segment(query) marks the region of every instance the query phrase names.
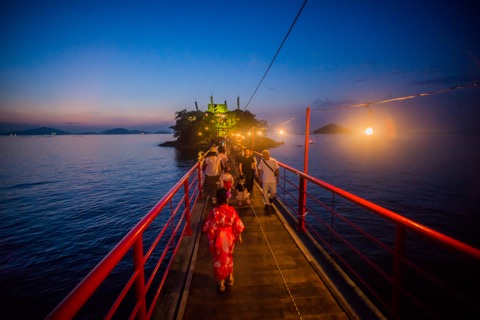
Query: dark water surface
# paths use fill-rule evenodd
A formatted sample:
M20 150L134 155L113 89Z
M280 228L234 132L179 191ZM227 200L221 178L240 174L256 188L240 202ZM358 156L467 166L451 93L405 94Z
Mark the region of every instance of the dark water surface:
M172 148L158 147L159 142L173 139L171 135L99 135L93 136L17 137L0 137L0 313L3 319L42 319L113 247L161 198L194 163L195 155L182 154ZM400 135L392 139L367 138L350 135L311 135L309 174L474 246L480 247L479 229L480 225L480 137L476 135ZM304 137L300 136L273 137L285 141L285 145L271 150L273 158L299 169L303 169Z
M474 246L480 249L480 160L480 135L434 134L405 134L386 139L374 137L347 135L310 135L308 173L324 181L448 235ZM285 163L300 170L304 169L304 136L291 136L283 138L286 144L272 151L272 156Z

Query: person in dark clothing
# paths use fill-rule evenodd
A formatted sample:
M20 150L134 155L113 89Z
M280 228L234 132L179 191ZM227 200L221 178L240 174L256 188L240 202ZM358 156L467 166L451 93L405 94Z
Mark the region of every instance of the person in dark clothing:
M239 168L240 174L245 176L245 185L249 193L251 194L253 190L254 177L256 172L256 161L251 150L247 149L246 148L244 157L240 158Z

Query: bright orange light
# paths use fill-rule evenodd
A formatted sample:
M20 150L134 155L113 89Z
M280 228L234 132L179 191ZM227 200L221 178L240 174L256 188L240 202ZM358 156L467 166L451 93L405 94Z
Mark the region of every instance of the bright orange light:
M365 134L367 135L371 135L373 134L373 130L372 127L368 127L367 129L366 127Z
M279 134L283 134L284 133L283 129L280 129L279 132Z

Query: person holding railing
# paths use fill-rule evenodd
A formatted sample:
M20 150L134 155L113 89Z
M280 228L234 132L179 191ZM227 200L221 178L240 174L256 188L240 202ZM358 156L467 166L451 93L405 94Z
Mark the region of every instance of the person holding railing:
M260 179L262 183L263 194L263 198L265 205L264 209L267 211L273 208L273 201L276 194L276 186L278 181L279 171L279 166L277 160L271 157L269 150L263 150L262 153L263 158L259 161L258 168L258 174Z
M227 279L227 284L231 286L234 284L233 269L233 257L234 245L236 241L242 242L241 234L244 229L244 225L235 209L227 204L231 194L224 188L219 188L216 193L218 204L211 212L206 219L203 226L202 231L206 233L208 238L210 251L214 254L213 265L215 278L218 282L218 290L222 292L226 291L225 282Z

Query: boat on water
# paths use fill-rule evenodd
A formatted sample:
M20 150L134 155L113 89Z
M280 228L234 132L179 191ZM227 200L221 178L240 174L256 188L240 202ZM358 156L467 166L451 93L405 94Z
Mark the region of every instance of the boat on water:
M267 222L262 229L267 229L273 218L278 217L288 231L291 236L314 267L310 274L298 274L290 267L298 262L289 258L293 253L286 252L287 266L270 267L268 275L259 273L256 282L250 282L245 286L260 289L261 295L249 300L243 311L248 313L261 308L254 304L256 299L272 317L278 317L278 312L286 313L281 304L270 302L286 287L291 294L295 312L305 316L320 315L322 302L327 290L334 296L342 313L351 318L409 318L413 315L421 319L454 317L463 318L476 318L480 315L475 296L469 295L478 284L476 274L480 265L480 250L442 234L282 163L278 163L281 168L274 214L255 210L255 204L245 210L246 217L256 213L259 225L263 219ZM200 159L64 300L48 317L52 319L63 319L81 315L110 318L116 314L129 314L140 319L159 318L168 319L187 318L196 311L185 311L186 301L195 295L195 290L201 290L200 295L210 297L211 292L196 288L192 262L202 258L198 254L202 236L198 231L207 208L202 193L202 173ZM105 299L111 302L103 314L98 316L99 308L95 303L97 289L108 280L116 266L130 264L132 272L117 296ZM228 299L245 303L240 290L242 277L238 276ZM306 289L318 275L326 286L325 293L318 287ZM198 311L215 302L215 298L197 300ZM268 283L278 269L286 283ZM391 238L378 237L378 229L391 229ZM165 215L169 217L164 225L152 227L156 219ZM295 291L311 294L308 298L297 299ZM206 287L209 279L203 275L201 286ZM369 216L369 224L362 223L359 218ZM244 257L244 261L255 264L255 260ZM277 249L281 253L285 245L278 245ZM240 308L235 310L237 315L242 314ZM311 301L302 305L301 301ZM467 263L457 264L459 260ZM279 232L273 234L278 238Z

